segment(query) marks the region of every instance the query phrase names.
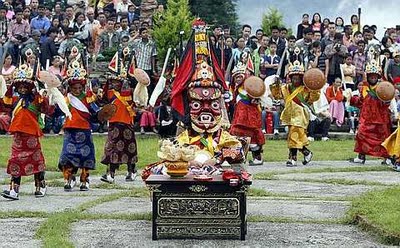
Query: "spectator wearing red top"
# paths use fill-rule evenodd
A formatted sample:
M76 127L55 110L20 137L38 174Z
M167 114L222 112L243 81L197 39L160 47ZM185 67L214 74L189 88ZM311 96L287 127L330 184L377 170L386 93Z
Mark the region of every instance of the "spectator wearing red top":
M344 102L343 104L344 98L343 93L341 88L342 84L341 80L340 78L336 78L333 84L334 85L329 86L326 91L326 97L330 106L329 107L330 113L332 117L332 121L335 122L338 127L339 127L343 124L344 118Z

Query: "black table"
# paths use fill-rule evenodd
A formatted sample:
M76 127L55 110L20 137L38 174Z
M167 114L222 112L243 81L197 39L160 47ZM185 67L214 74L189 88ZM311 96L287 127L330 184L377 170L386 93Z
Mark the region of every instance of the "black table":
M245 240L245 236L247 232L246 209L246 193L252 181L247 181L236 186L230 186L229 181L224 181L221 176L213 176L213 181L202 181L194 180L192 175L188 175L183 178L177 179L162 175L152 175L146 180L146 184L152 193L152 240L163 239L198 238L199 239L238 239Z

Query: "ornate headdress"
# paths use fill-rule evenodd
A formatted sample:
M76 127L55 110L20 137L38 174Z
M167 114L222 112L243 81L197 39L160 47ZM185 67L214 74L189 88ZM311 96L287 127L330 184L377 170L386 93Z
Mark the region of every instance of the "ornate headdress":
M227 89L223 74L218 64L212 48L210 48L206 31L206 23L199 19L194 21L192 26L193 30L192 40L189 40L185 55L180 66L177 71L177 75L174 81L171 97L172 101L172 106L182 117L186 114L190 116L192 130L201 133L205 132L212 133L218 130L221 126L222 118L224 114L222 93ZM187 93L187 98L183 96Z
M246 72L246 65L240 62L238 62L238 63L234 68L232 71L232 77L236 77L234 76L242 74L244 75Z
M303 61L303 52L301 48L297 46L296 46L293 51L293 52L287 54L289 63L288 72L287 74L288 76L297 74L298 75L303 75L305 71Z
M21 49L21 53L25 62L26 61L33 55L37 58L39 57L39 47L36 43L32 42L33 43L29 43L26 45Z
M128 47L124 47L123 49L116 52L109 64L108 69L109 67L109 72L108 79L112 79L117 80L124 81L129 77L127 76L132 77L134 76L134 72L136 68L134 55L132 50Z
M378 74L380 77L381 75L381 68L379 54L380 56L380 50L379 46L370 45L368 49L367 50L367 61L365 70L366 74Z
M67 74L65 80L69 85L76 84L78 83L79 84L85 85L87 82L87 72L83 65L81 64L79 60L72 60L69 64L66 73Z
M32 88L35 86L34 71L28 64L22 64L17 68L16 68L13 74L14 84L17 88L19 84L24 83L28 85Z

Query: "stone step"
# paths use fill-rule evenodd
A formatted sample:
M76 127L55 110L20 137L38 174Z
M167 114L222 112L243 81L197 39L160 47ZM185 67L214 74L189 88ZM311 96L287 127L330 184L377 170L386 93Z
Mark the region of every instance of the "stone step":
M358 230L355 226L327 224L277 223L262 222L258 223L248 223L246 241L234 240L196 240L192 239L178 240L163 240L151 241L151 222L147 221L98 220L83 221L75 222L72 226L70 237L76 247L105 247L105 244L112 244L113 247L139 247L143 248L152 247L205 247L209 248L226 247L357 247L385 247Z
M279 194L286 195L294 197L310 197L343 198L352 197L360 195L370 190L384 188L379 186L355 185L323 184L325 183L299 182L295 181L277 180L254 180L251 188L256 189L261 189L275 194Z
M372 171L368 172L341 172L309 173L299 173L276 175L275 178L281 180L333 180L345 180L356 181L363 185L364 182L371 183L377 183L386 185L390 186L391 185L400 185L400 178L398 173L393 171Z
M61 196L50 195L42 198L36 198L33 194L26 195L24 194L19 196L19 201L11 201L4 198L0 196L0 212L24 211L35 212L44 212L49 213L62 212L71 209L75 209L78 205L86 203L94 200L100 198L97 196L74 196L68 195L68 192L65 192L65 195Z
M330 221L337 220L344 217L345 212L348 210L349 204L348 202L338 201L322 201L306 199L295 200L289 199L269 199L265 198L259 199L248 198L247 203L247 212L248 216L261 216L273 218L289 218L298 221L316 221L314 220ZM104 203L87 210L90 213L101 213L103 214L110 213L110 209L113 209L112 214L127 214L150 213L152 207L150 198L140 198L124 197L117 200Z
M22 247L27 248L34 248L42 246L40 240L35 239L35 233L37 229L38 229L40 225L45 219L39 218L11 218L9 219L0 219L1 241L1 247L6 248Z

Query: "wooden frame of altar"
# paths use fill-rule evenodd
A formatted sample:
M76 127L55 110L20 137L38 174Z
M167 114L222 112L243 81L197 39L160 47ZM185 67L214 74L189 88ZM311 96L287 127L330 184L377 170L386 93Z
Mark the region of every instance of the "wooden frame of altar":
M152 239L181 239L185 238L206 239L236 239L245 240L245 236L247 232L246 209L246 193L252 181L231 183L223 180L221 175L215 175L211 181L200 181L193 179L193 175L187 175L183 178L170 178L164 175L152 175L146 180L146 184L152 193Z

